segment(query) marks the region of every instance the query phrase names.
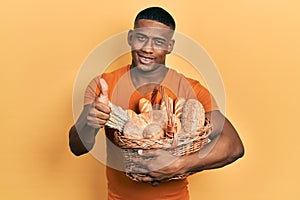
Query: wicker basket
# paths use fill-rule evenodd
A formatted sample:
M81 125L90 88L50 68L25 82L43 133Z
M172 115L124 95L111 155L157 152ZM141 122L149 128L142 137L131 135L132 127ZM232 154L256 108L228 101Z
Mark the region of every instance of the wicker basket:
M132 172L135 167L132 160L137 158L141 158L140 154L141 150L157 149L161 149L165 150L169 152L173 155L177 157L194 153L198 151L206 144L210 142L209 136L211 132L212 127L208 119L205 119L204 126L199 130L197 130L197 133L193 133L182 135L173 132L173 134L169 134L165 133L166 137L159 139L152 139L154 138L146 139L136 139L128 138L123 135L121 131L115 131L114 138L116 143L122 150L125 162L125 171L127 176L133 180L138 181L138 178L146 175L133 173ZM168 97L165 93L163 88L160 86L159 91L162 95L162 101L163 99L167 105L168 103ZM182 179L188 176L193 173L187 173L170 178L173 179ZM167 109L167 113L172 112Z
M173 138L153 139L133 139L127 138L118 131L116 131L114 136L116 144L122 149L122 151L125 163L125 169L126 175L134 181L138 181L138 177L145 176L144 174L131 173L135 167L133 160L137 158L141 158L140 154L141 150L161 149L165 150L169 152L173 155L178 157L191 154L197 152L206 144L210 142L209 136L211 132L212 128L207 118L205 125L199 133L198 135L192 138L189 137L185 138L177 138L173 137ZM170 180L183 179L192 174L192 172L182 174L171 178Z
M166 137L162 139L134 139L125 137L120 131L116 131L114 136L116 144L123 149L131 149L133 150L142 149L146 150L151 149L164 149L172 152L173 155L177 156L188 155L195 152L199 151L203 146L209 142L209 138L208 137L210 133L212 128L208 120L206 119L205 125L199 132L196 136L190 137L179 137L175 134L173 138Z

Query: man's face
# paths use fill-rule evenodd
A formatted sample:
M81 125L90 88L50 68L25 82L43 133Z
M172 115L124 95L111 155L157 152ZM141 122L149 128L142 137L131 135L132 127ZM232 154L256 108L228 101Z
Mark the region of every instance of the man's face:
M161 64L165 64L166 55L170 53L173 50L174 40L172 40L173 32L169 27L159 22L151 20L147 20L141 19L143 20L139 20L135 26L134 30L129 31L128 36L128 42L131 47L132 55L133 67L137 67L142 70L146 72L154 70L158 68Z

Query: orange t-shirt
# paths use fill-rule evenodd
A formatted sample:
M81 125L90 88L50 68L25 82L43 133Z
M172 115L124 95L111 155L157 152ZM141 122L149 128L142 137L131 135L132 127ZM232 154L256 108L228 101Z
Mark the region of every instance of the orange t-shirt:
M188 200L189 196L187 187L188 183L187 179L179 180L174 180L163 183L155 187L148 183L135 182L127 177L122 170L122 155L119 148L114 145L107 145L107 159L108 165L107 169L108 193L109 200L133 200L137 199L150 200ZM140 98L146 98L150 100L153 92L145 94L140 93L134 86L130 77L130 65L128 65L110 73L105 73L94 78L87 87L84 99L84 104L86 105L92 103L97 96L99 96L101 90L99 81L101 77L108 83L108 92L109 100L116 105L120 106L124 109L131 109L138 112L138 103ZM187 99L198 99L202 104L206 112L218 109L215 101L206 88L203 87L198 81L188 78L172 69L169 69L164 80L160 83L166 90L167 95L173 99L180 97ZM109 128L106 128L106 135L113 144L113 130Z

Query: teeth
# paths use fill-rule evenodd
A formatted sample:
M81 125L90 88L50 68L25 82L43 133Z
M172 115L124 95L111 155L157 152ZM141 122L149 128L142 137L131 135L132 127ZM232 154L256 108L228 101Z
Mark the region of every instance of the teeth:
M153 60L151 58L147 58L143 57L141 58L148 61Z
M148 58L140 56L141 61L145 63L149 63L154 59L152 58Z

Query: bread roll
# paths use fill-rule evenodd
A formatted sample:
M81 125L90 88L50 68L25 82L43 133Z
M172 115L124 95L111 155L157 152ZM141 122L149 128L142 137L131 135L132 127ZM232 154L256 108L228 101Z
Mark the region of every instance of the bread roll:
M141 98L139 101L139 110L141 113L146 112L148 112L152 110L152 106L151 102L147 99L145 98Z
M204 126L205 118L205 113L204 109L202 105L198 100L192 99L188 99L183 106L181 120L181 125L184 132L190 134L196 133L198 131Z
M165 129L167 124L167 114L165 110L154 110L150 112L149 111L150 117L150 123L155 123L159 125L160 127Z
M180 118L182 114L182 109L185 102L186 101L185 98L179 98L175 100L174 113L177 118Z
M138 139L142 139L143 137L143 132L144 128L148 125L148 122L144 120L146 119L140 116L142 115L136 115L128 120L124 127L123 132L124 136L128 137L126 138Z
M169 97L168 98L168 105L171 107L169 108L172 113L173 113L173 99ZM166 102L162 100L160 108L162 110L167 110L166 106Z
M151 124L147 125L143 131L143 137L147 139L160 139L164 137L164 131L159 124L153 123L149 123Z
M128 117L131 118L137 115L133 110L129 109L127 110L126 110Z

